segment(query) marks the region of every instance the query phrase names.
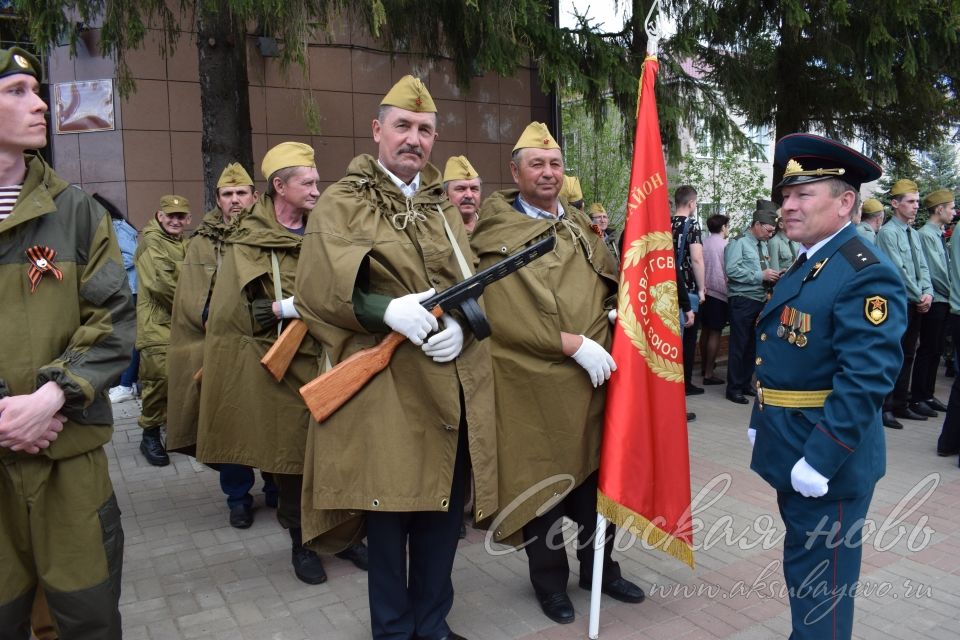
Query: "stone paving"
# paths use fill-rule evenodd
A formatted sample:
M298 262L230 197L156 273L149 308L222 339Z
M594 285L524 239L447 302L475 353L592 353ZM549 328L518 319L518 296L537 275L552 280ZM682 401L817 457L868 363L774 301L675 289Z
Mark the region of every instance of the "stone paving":
M250 530L231 529L216 473L182 455L172 455L172 465L161 469L147 465L138 451L137 403L116 404L117 428L109 454L112 475L123 515L126 545L121 606L125 640L254 640L359 639L370 637L366 574L340 558L326 558L329 581L316 587L300 583L291 571L289 539L263 501L259 479L255 496L257 519ZM780 562L782 526L772 490L748 469L749 447L744 431L750 408L724 401L722 385L688 400L688 408L699 415L689 428L693 494L706 493L697 500L696 571L658 552L621 540L614 555L627 575L648 592L646 603L631 605L604 599L601 620L601 639L656 638L761 640L787 637L790 627ZM953 640L960 637L960 473L957 457L937 458L935 448L941 420L906 421L904 431L887 430L888 470L875 492L870 515L880 528L865 545L862 581L869 594L858 597L854 636L862 639L911 638ZM542 615L533 597L523 552L495 556L486 550L483 531L469 530L456 559L453 577L457 597L448 619L454 631L474 640L586 638L590 594L576 587L576 561L568 590L578 613L573 625L556 625ZM949 397L948 380L942 380L938 398Z

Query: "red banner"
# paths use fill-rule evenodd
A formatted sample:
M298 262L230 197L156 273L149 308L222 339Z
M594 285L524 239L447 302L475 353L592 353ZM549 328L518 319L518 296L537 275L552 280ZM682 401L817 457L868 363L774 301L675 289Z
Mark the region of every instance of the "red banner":
M609 381L599 480L598 512L620 527L625 528L644 541L693 566L692 534L689 510L691 498L680 317L666 175L655 97L655 80L659 65L655 57L647 56L641 75L634 154L626 216L618 304L618 318L614 332L612 354L618 368Z

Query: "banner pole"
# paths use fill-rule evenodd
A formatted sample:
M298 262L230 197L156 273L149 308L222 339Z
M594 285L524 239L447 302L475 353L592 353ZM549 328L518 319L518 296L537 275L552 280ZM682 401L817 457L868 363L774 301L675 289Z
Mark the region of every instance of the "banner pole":
M590 640L597 640L599 636L599 616L602 591L604 560L605 534L607 522L606 518L598 513L594 542L594 551L593 572L591 588L590 614L588 631Z

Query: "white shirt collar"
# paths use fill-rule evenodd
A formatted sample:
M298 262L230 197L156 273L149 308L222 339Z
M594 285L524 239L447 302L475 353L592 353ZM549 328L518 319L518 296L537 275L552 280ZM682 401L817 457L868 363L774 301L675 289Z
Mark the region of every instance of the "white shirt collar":
M411 198L416 194L419 189L420 183L420 173L418 172L411 182L408 184L394 174L388 169L383 164L378 158L377 162L379 166L396 186L401 190L405 197Z
M533 205L524 199L523 196L518 194L518 200L526 215L532 218L543 219L559 219L563 217L565 212L559 200L557 202L558 214L555 216L549 212Z
M806 254L807 259L811 259L815 253L831 240L850 224L849 220L846 224L833 234L813 245L812 247L808 248L802 246L798 252L798 256Z

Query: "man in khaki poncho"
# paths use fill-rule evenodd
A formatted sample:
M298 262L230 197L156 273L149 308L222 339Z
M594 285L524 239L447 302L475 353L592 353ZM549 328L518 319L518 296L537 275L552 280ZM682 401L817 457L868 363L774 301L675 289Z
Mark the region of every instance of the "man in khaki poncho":
M297 275L297 300L312 335L321 340L333 364L376 343L393 329L409 338L398 347L389 365L331 417L310 429L304 482L304 536L325 550L337 550L366 533L369 547L369 596L373 638L457 639L445 620L453 604L452 568L462 516L469 466L474 471L476 519L486 519L497 507L492 376L486 343L476 341L449 311L437 320L420 305L433 291L446 289L472 272L472 257L460 216L443 194L440 172L428 162L436 135L436 106L421 81L407 75L388 92L371 127L379 156L360 155L351 161L346 176L324 192L315 215L310 218Z
M140 450L149 464L156 466L167 466L170 460L161 437L161 428L166 424L167 392L167 352L170 341L171 315L175 291L186 249L184 231L191 221L190 203L183 196L166 195L160 198L160 206L153 219L143 228L135 256L138 281L136 348L140 351L139 379L142 385L142 410L137 424L143 429Z
M472 232L477 223L482 191L482 179L466 157L461 155L449 158L445 167L443 178L443 185L445 193L450 201L459 211L463 224L468 234Z
M272 473L279 488L278 521L291 534L293 571L300 580L313 585L327 580L320 557L302 545L300 505L304 454L310 415L297 390L318 374L322 349L309 335L303 341L279 384L259 363L288 320L299 316L294 304L293 285L306 219L319 197L313 148L301 143L284 142L268 151L262 162L262 174L268 182L267 191L240 220L236 228L226 237L226 248L211 299L204 348L196 459L207 464L242 464ZM365 549L360 544L346 552L346 557L362 568L365 564Z
M519 190L498 191L485 200L471 242L483 268L547 235L556 235L556 250L533 264L490 286L484 296L493 334L491 338L495 380L501 511L492 524L495 540L517 545L526 543L531 579L543 613L560 624L574 621L574 609L566 592L569 570L560 528L564 514L579 524L580 587L590 589L593 566L593 540L596 518L597 477L605 398L604 383L616 366L608 352L611 336L608 314L617 285L616 262L586 215L558 195L563 178L562 151L544 124L535 122L528 126L514 148L511 171ZM610 559L614 538L610 530L605 555L603 592L624 602L639 602L645 597L642 589L620 576L619 565ZM546 512L537 517L536 511L546 505Z
M253 180L239 163L231 163L225 167L217 183L216 194L217 207L207 213L189 241L174 297L168 366L167 448L192 455L195 451L200 392L200 383L194 374L203 367L203 348L210 298L225 248L224 240L236 223L241 212L251 207L258 197ZM249 492L254 484L254 471L246 465L224 464L218 467L221 488L227 497L230 525L236 528L249 528L253 521L253 499ZM277 504L277 488L269 473L263 471L265 502L274 508Z

